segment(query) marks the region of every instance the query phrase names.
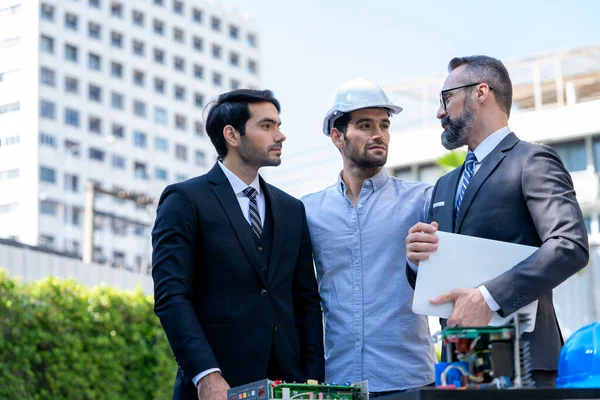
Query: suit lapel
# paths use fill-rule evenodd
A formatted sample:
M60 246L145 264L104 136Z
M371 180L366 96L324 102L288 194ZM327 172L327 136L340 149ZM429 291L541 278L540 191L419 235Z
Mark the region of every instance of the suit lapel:
M519 140L514 133L510 133L501 141L483 161L479 169L469 184L465 192L458 215L455 228L457 234L460 230L465 217L474 199L482 185L490 175L498 166L505 157L505 152L511 149Z
M261 264L256 253L256 247L252 230L249 226L248 222L241 211L239 203L227 178L219 166L215 165L207 175L210 182L214 184L212 189L224 210L236 234L240 244L243 250L260 280L266 283L261 271Z
M438 221L439 229L446 232L453 232L454 217L453 216L454 210L456 189L460 178L462 174L462 168L456 168L440 180L438 191L440 194L439 199L434 199L434 202L444 201L443 211L440 213L440 217Z
M279 200L278 195L275 190L260 177L260 181L261 187L264 191L267 204L271 212L273 227L273 238L271 256L269 263L268 281L271 280L274 272L277 268L281 254L281 250L283 246L284 222L284 216L282 206Z

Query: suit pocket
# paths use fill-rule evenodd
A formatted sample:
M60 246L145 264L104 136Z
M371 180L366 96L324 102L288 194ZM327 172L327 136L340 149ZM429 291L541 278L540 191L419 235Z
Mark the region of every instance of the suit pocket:
M224 327L229 326L232 324L232 320L227 318L213 318L205 320L201 323L202 326L213 327L217 327L222 326Z

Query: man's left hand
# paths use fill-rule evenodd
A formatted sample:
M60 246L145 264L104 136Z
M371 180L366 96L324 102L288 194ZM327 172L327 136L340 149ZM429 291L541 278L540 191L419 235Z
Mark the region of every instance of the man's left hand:
M447 323L449 327L460 326L487 326L491 320L492 316L492 312L485 300L479 288L472 289L455 289L445 294L430 299L431 304L441 304L449 302L454 302L454 309L448 319Z

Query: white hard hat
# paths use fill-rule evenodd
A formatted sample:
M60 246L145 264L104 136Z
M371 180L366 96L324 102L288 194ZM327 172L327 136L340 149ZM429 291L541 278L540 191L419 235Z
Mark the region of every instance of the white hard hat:
M334 94L332 101L333 105L329 110L326 115L323 122L323 133L328 136L336 120L346 113L365 108L385 108L390 114L397 114L401 112L402 108L393 104L382 89L365 78L356 78L341 85Z

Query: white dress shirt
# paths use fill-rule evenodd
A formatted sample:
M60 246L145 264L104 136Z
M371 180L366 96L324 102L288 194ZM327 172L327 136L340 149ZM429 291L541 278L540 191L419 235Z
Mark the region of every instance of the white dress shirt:
M478 145L473 152L478 160L474 164L474 170L473 177L475 176L483 161L498 145L507 135L511 133L510 127L506 126L494 132ZM492 311L497 311L501 308L493 298L485 286L481 285L479 288L487 304ZM407 259L408 264L415 273L418 267ZM454 204L456 204L456 200L458 196L458 189L457 191ZM457 184L461 185L462 177Z
M262 226L264 226L265 214L266 206L264 192L261 191L258 174L250 185L245 184L241 179L228 169L218 160L218 164L227 178L237 198L241 209L249 224L251 225L249 209L249 199L243 192L249 185L257 191L256 199ZM196 387L200 379L213 372L222 372L217 368L211 368L200 373L191 379Z

